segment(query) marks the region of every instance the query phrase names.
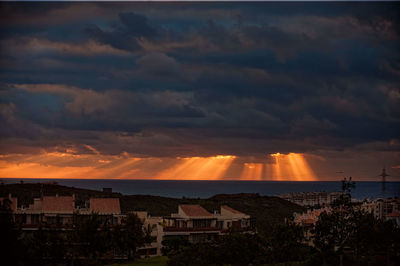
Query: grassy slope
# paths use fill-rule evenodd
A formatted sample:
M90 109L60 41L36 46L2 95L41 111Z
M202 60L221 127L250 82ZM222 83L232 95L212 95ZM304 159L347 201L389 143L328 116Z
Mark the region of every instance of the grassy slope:
M81 202L92 196L97 197L120 197L122 212L133 211L147 211L154 216L166 216L176 212L179 204L200 204L212 213L215 210L219 210L221 205L227 205L233 208L250 215L253 218L255 218L258 229L263 229L267 230L268 226L276 223L283 222L284 217L290 217L295 212L299 212L305 210L297 205L276 197L261 196L257 194L225 194L217 195L207 199L171 198L157 196L143 195L122 195L119 193L106 193L99 191L49 184L26 183L24 184L6 184L0 185L0 196L6 196L9 192L18 197L19 205L26 205L32 202L33 197L39 197L42 190L44 195L70 195L74 193L77 200Z

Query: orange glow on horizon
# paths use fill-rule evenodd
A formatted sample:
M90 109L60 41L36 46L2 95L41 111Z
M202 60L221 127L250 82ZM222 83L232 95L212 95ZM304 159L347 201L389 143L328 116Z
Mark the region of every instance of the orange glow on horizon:
M275 161L275 163L273 167L272 176L276 175L275 176L275 179L278 180L278 181L283 179L282 174L281 167L280 156L279 152L277 157L277 155L270 155L274 157Z
M163 179L186 180L222 180L227 178L246 180L281 180L304 181L316 180L316 177L303 154L296 153L282 154L278 153L267 155L270 157L265 159L265 163L259 161L255 162L243 162L243 159L232 155L220 155L205 157L191 157L161 158L153 157L143 158L133 157L126 153L118 155L102 155L93 149L91 154L77 154L73 149L65 152L44 152L34 155L17 154L0 156L0 178L69 178L106 179Z
M240 176L241 179L252 180L275 180L280 181L284 180L301 181L309 181L316 180L316 177L313 171L309 165L303 154L294 153L284 154L276 153L269 156L273 158L273 163L244 163L242 172Z
M173 179L196 180L216 180L222 178L225 173L228 169L236 157L229 155L217 155L219 156L207 157L201 157L179 158L180 162L171 168L165 170L155 177L157 179Z
M263 176L263 168L264 164L260 163L245 163L241 174L241 178L244 178L254 180L262 180Z

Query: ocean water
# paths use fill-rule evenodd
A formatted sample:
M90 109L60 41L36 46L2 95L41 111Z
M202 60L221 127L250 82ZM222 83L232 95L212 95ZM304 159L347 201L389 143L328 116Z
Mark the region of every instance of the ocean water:
M70 186L89 189L100 190L105 187L112 188L113 192L118 192L128 195L140 194L145 195L153 195L178 198L184 197L201 198L206 198L218 194L249 193L258 193L262 195L272 196L286 193L323 191L332 192L341 190L341 181L311 181L305 182L283 181L199 181L177 180L144 180L98 179L95 180L91 179L3 179L0 180L4 183L18 183L22 180L25 182L45 182L54 181L61 185ZM372 199L394 197L400 197L400 182L387 182L383 191L381 182L356 182L356 188L351 192L354 199L363 199L368 198Z

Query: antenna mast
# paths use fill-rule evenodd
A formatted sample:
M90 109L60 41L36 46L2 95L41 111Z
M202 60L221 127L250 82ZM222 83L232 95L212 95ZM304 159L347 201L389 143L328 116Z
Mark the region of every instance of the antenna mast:
M378 176L382 177L382 192L383 196L385 192L386 178L388 176L389 176L386 172L385 166L384 168L383 166L382 173Z

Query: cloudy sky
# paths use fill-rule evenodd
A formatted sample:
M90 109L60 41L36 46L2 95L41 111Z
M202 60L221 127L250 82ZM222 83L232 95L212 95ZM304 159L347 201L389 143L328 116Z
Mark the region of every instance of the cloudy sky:
M387 179L400 181L400 15L399 3L8 3L2 2L0 19L0 177L69 178L251 179L276 180L335 180L347 175L359 180L377 180L383 166L391 176Z

